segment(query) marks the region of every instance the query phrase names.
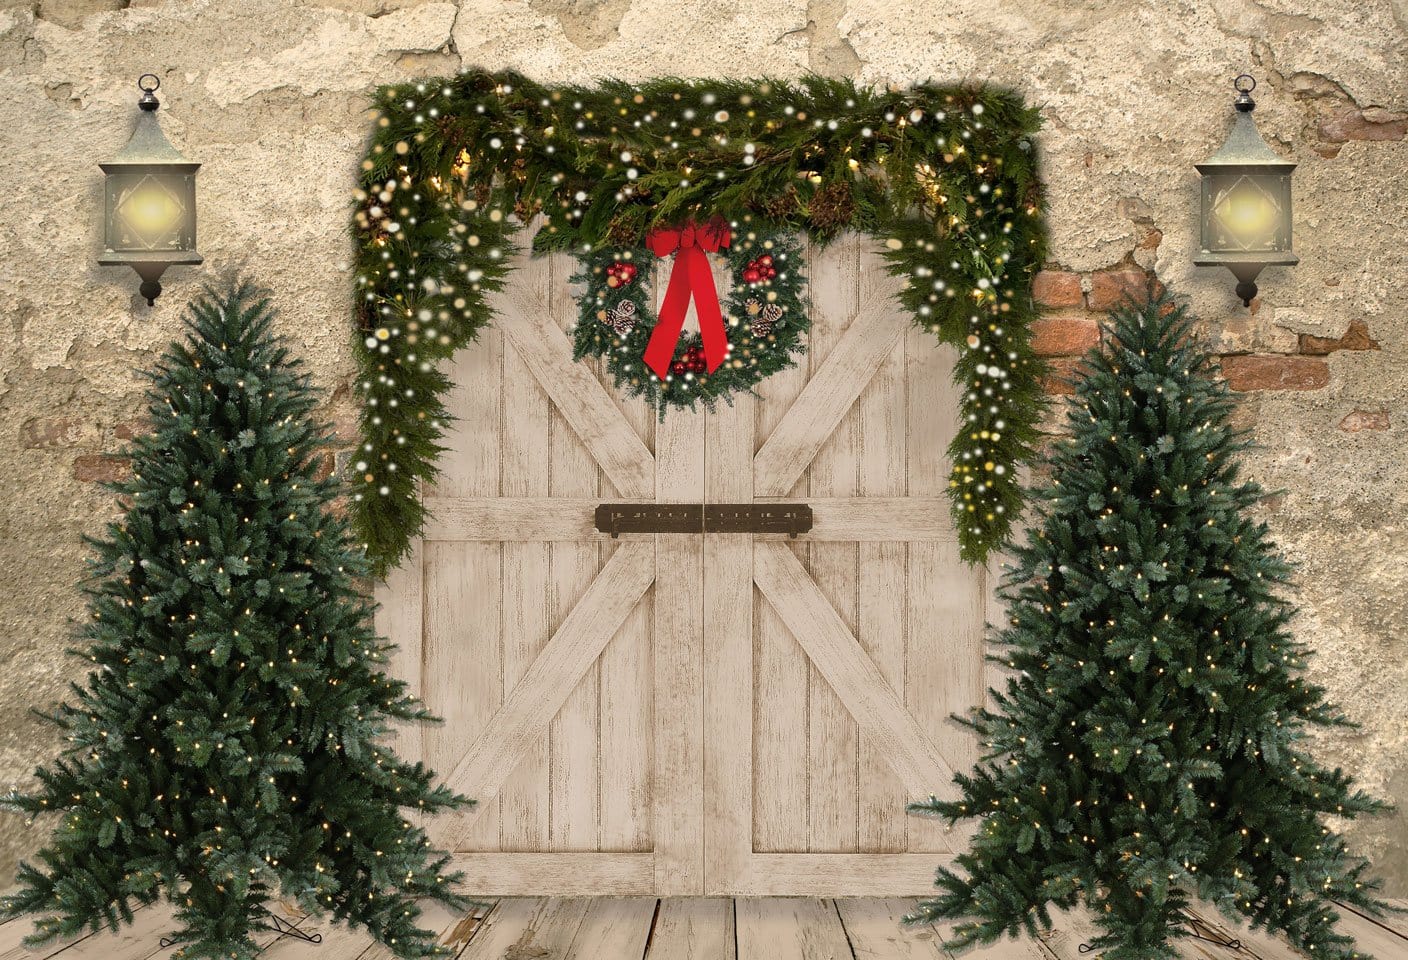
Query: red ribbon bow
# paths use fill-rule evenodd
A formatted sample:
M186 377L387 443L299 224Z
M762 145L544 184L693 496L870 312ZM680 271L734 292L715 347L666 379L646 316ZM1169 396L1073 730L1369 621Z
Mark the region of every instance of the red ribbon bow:
M728 351L727 335L707 254L730 246L731 232L726 220L719 215L701 224L690 220L679 226L652 229L647 235L646 244L657 257L676 255L657 322L644 353L644 361L663 380L667 374L680 337L691 296L695 303L707 369L711 373L723 362Z

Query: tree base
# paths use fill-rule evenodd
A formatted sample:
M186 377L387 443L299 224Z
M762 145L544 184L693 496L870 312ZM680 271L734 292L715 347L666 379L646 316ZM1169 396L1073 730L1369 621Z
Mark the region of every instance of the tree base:
M312 944L321 944L323 939L320 933L307 933L301 930L276 916L270 915L276 935L276 940L280 938L289 938ZM174 940L164 937L159 940L159 948L168 949L176 945Z
M1241 951L1245 948L1239 939L1226 939L1213 935L1213 931L1197 918L1184 912L1183 918L1190 932L1188 938L1222 947L1232 951ZM1078 953L1083 955L1094 951L1098 948L1087 942L1083 942L1077 945Z

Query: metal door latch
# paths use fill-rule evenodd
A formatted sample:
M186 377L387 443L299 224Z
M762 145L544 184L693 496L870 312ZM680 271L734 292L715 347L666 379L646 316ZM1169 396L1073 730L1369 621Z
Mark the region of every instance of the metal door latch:
M595 510L595 525L597 530L617 538L623 533L779 533L794 538L811 530L813 525L813 513L810 505L793 503L715 504L654 504L602 503Z

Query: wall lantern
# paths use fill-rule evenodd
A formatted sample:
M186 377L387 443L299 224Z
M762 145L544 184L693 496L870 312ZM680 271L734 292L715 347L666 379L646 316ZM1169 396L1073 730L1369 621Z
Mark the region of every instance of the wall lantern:
M1264 267L1271 265L1293 266L1300 260L1291 250L1292 218L1291 174L1297 164L1286 160L1273 151L1258 134L1252 115L1256 103L1250 95L1257 82L1245 73L1234 80L1236 118L1226 141L1212 157L1195 165L1201 176L1201 249L1193 262L1200 266L1226 266L1239 280L1235 291L1247 307L1258 292L1255 279Z
M142 279L139 291L151 306L162 290L159 278L169 266L177 264L201 264L203 259L196 250L195 176L201 165L187 160L166 140L157 120L159 78L149 73L138 79L140 113L132 138L112 160L100 164L105 176L105 245L99 264L132 266Z

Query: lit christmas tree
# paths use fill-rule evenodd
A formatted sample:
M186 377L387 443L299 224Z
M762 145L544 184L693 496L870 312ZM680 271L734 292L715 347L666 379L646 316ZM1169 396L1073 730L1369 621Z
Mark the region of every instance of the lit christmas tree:
M1363 957L1335 927L1334 900L1381 912L1364 860L1352 856L1325 819L1380 812L1384 804L1354 789L1347 774L1321 766L1306 751L1307 730L1349 723L1304 676L1308 651L1290 632L1289 571L1262 524L1248 514L1264 491L1239 479L1238 458L1249 442L1227 422L1234 402L1182 310L1163 295L1114 311L1105 351L1092 353L1068 419L1072 437L1054 450L1052 485L1032 498L1038 513L1003 588L1009 620L997 638L1013 674L991 708L977 711L970 720L989 752L975 770L957 777L959 799L915 804L914 813L979 822L972 848L938 876L939 896L922 904L915 919L955 921L954 946L1026 934L1051 926L1050 908L1087 904L1102 932L1094 944L1108 960L1173 959L1184 908L1195 896L1288 938L1313 958Z
M53 716L69 742L65 756L38 771L38 791L5 797L7 807L60 818L51 843L19 871L20 890L0 903L0 914L37 913L35 942L132 921L133 906L169 899L181 928L173 936L184 957L247 960L258 952L250 934L275 928L267 903L276 895L365 930L404 958L435 953L434 936L417 927L419 897L460 906L446 863L407 816L466 804L421 765L404 763L384 744L393 723L432 719L401 682L384 674L390 645L373 632L371 607L357 588L367 568L342 519L328 508L338 481L316 477L325 442L311 415L317 398L299 364L273 336L268 298L241 281L207 293L190 307L185 342L173 344L150 377L149 408L153 431L132 444L132 477L114 486L130 507L95 546L88 615L77 641L94 668Z

